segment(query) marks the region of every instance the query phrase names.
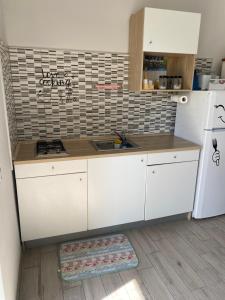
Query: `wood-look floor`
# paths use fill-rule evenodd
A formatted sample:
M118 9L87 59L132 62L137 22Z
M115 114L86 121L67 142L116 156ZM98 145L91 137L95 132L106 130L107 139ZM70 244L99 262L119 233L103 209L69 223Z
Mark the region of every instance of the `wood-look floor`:
M220 300L225 299L225 216L210 219L189 222L185 220L167 223L131 230L126 232L136 251L140 262L138 268L127 271L96 277L69 285L62 282L57 274L58 264L57 245L25 250L22 260L22 267L20 287L20 300L98 300L103 299L107 300L116 299L125 300L154 299L158 300L169 299L207 299Z

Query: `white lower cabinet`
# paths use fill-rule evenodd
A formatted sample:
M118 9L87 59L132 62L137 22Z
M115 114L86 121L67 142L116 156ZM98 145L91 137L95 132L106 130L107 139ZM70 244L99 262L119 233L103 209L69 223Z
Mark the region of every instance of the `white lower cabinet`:
M22 240L25 241L48 237L83 231L87 230L87 173L79 173L77 174L69 174L59 175L17 179L17 187L19 207L20 222L21 228Z
M191 161L187 162L183 162L149 166L147 168L146 196L145 215L145 220L149 220L183 213L190 212L193 210L196 180L197 173L198 161Z
M174 153L170 152L145 154L124 155L112 157L103 157L86 160L79 160L60 162L50 162L33 164L15 165L20 220L22 240L26 241L72 233L122 224L139 221L159 218L192 211L194 198L199 150Z
M144 220L145 187L146 167L147 155L130 155L128 156L123 156L89 159L88 162L88 229L94 229L137 221Z

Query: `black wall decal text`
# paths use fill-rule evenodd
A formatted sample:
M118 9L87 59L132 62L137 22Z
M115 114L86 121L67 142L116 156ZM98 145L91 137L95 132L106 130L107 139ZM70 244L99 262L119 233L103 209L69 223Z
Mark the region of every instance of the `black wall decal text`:
M44 72L43 68L42 71L42 77L39 81L39 83L41 86L50 87L57 87L62 86L69 87L71 86L71 82L72 76L71 79L66 71L66 73L54 72Z
M38 90L37 94L39 101L45 103L57 101L61 104L73 103L78 101L78 97L74 95L73 91L74 83L73 81L74 77L72 74L71 76L69 72L45 72L41 67L40 74L41 72L41 77L39 81L39 84L42 89Z

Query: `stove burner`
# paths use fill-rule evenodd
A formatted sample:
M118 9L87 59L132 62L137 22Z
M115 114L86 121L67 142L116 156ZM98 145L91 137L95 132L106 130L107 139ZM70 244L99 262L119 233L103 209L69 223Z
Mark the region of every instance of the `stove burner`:
M55 140L49 141L41 140L37 142L36 150L38 156L47 155L65 155L67 154L63 144L61 140Z

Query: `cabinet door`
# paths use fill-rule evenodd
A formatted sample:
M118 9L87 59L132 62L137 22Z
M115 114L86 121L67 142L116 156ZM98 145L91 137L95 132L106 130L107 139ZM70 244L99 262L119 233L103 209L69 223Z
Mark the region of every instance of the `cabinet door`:
M88 162L88 229L94 229L126 223L144 220L145 185L146 163L146 155L133 155L129 156L125 156L105 158L90 159Z
M195 190L197 171L198 161L192 161L194 162L189 162L169 164L150 166L147 169L147 180L145 214L145 219L147 220L159 218L189 212L193 210L193 206Z
M145 8L144 19L144 30L143 47L143 51L150 52L176 53L185 54L196 54L198 49L198 45L200 25L201 15L197 13L183 12L178 11L168 10L149 8Z
M19 206L19 210L22 238L23 241L55 236L87 230L87 175L83 173L79 174L72 174L52 176L21 179L17 179L17 187Z

